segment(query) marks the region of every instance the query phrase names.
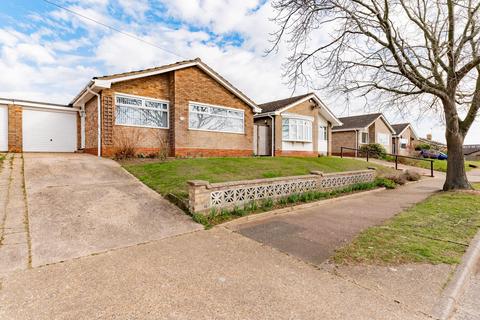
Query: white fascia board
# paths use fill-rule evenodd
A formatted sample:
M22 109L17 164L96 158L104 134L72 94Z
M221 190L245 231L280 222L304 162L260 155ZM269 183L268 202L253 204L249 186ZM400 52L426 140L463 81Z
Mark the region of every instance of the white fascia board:
M275 114L278 115L283 112L291 108L308 100L313 99L321 106L320 112L324 118L331 122L333 127L334 126L340 126L344 124L328 109L328 108L318 97L315 93L313 93L299 100L276 111Z
M66 111L73 112L78 112L79 110L78 108L74 108L63 105L50 103L40 102L22 100L12 99L8 99L0 98L0 104L10 104L23 107L34 108L38 108L56 110Z
M293 113L284 112L281 114L282 118L289 118L298 119L307 120L312 122L314 121L314 117L304 115Z
M262 113L256 114L255 113L254 118L260 118L272 116L278 115L274 112L266 112L268 113Z

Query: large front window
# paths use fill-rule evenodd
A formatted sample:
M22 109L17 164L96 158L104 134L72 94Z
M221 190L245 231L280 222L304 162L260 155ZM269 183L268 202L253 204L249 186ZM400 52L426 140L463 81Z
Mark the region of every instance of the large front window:
M116 110L115 125L123 125L158 128L168 128L168 103L166 102L147 98L125 95L116 95L115 98Z
M312 142L312 122L308 120L299 119L291 118L284 118L282 121L282 133L283 141L304 142Z
M198 130L213 131L235 133L244 133L244 111L239 109L234 109L222 107L206 105L197 103L190 103L189 108L189 129Z

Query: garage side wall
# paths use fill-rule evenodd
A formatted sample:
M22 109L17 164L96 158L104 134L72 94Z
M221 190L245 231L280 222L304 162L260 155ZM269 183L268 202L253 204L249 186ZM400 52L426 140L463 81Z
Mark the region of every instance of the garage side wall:
M8 152L22 152L22 143L23 145L22 136L22 109L20 106L12 105L8 105Z

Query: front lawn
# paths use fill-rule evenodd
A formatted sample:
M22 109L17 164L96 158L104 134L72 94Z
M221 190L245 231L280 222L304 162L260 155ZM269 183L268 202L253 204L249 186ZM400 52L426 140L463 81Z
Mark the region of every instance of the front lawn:
M480 183L473 183L473 187L477 190L480 190Z
M230 181L287 176L304 175L308 174L313 170L327 172L336 172L367 169L369 167L375 167L381 172L391 170L382 166L353 159L343 159L335 157L253 157L249 158L208 158L178 159L152 163L124 163L123 167L148 186L163 195L171 193L180 198L187 198L187 180L205 180L213 183Z
M369 228L360 234L352 243L337 251L333 261L340 263L395 264L418 262L423 262L435 264L441 263L454 264L459 263L470 242L480 227L480 196L473 194L459 192L457 193L440 193L432 196L426 200L399 214L382 225Z
M418 160L403 158L399 157L399 162L408 165L419 167L421 168L430 169L430 161L426 161ZM433 159L434 163L434 170L437 171L446 172L447 170L447 162L448 161L444 160ZM466 171L468 171L472 170L472 167L470 167L470 164L480 167L480 163L475 161L465 161L465 167ZM388 161L395 162L394 157L388 157Z

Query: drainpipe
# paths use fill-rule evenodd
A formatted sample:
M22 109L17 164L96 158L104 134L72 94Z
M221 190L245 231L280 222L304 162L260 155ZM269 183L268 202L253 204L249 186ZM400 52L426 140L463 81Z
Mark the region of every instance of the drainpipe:
M86 88L88 92L89 92L97 96L97 118L98 122L97 124L98 128L97 133L97 156L100 157L101 157L101 105L100 94L97 93L92 90L91 89L88 85Z
M274 149L275 133L275 119L272 115L268 115L272 120L272 126L271 143L271 156L274 157Z

